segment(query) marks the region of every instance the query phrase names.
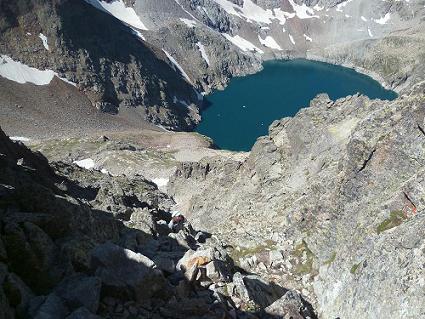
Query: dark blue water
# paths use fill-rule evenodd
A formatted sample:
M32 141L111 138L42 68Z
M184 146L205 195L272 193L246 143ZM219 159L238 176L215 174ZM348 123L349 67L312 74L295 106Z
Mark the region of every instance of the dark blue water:
M283 117L295 115L300 108L308 106L311 99L320 93L326 92L332 99L336 99L359 92L371 98L377 98L391 100L397 97L397 93L385 89L376 81L351 69L320 62L299 59L288 61L271 61L263 63L264 69L257 74L233 79L224 91L217 91L206 97L207 102L211 105L202 113L203 119L196 131L211 137L219 148L238 151L249 151L258 137L267 134L269 125L275 120Z

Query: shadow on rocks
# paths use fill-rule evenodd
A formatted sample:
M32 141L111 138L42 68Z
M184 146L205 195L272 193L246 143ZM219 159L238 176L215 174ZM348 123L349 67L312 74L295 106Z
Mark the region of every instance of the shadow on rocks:
M196 231L186 221L174 233L166 226L170 219L169 209L173 201L141 177L135 180L124 177L114 177L64 164L55 165L55 172L44 157L33 153L20 143L11 142L0 130L0 318L76 319L81 318L221 318L314 318L314 314L299 294L263 280L255 275L246 275L238 272L222 243L208 234ZM121 214L114 214L115 210L127 210L126 218ZM104 210L106 197L110 200L107 204Z

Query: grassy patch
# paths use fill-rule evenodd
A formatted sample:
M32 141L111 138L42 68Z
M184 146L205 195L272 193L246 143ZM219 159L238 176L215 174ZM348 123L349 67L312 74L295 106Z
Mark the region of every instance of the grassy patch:
M324 265L330 265L335 261L337 253L336 255L336 252L333 252L330 258L324 262Z
M239 259L244 258L248 256L253 256L259 253L276 249L275 245L277 243L271 240L267 240L262 244L257 246L245 248L244 247L240 247L240 249L233 249L231 253L230 252L230 256L236 263L237 261L238 263Z
M385 219L383 222L378 225L377 229L376 229L378 234L398 226L402 224L407 218L402 211L392 211L389 218Z
M351 267L350 272L351 274L355 274L357 270L361 264L361 262L356 264L355 264Z
M314 257L315 257L313 253L309 248L306 242L303 240L301 244L297 245L292 253L292 254L300 260L299 264L295 265L295 272L298 274L309 274L313 272L313 265ZM305 252L306 258L304 261L302 259L304 255Z

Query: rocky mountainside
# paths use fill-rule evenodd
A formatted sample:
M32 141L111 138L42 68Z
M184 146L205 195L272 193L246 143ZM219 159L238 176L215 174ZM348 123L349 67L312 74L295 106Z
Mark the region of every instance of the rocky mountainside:
M0 91L3 125L6 131L21 134L47 136L43 130L45 113L71 132L88 130L87 127L110 130L117 126L140 129L140 123L148 122L175 130L190 130L200 121L201 93L224 87L231 77L259 71L263 60L278 58L305 57L353 67L376 78L386 86L401 92L412 84L423 80L424 68L424 0L404 1L391 0L381 1L356 0L352 1L322 0L318 1L268 0L257 1L201 0L138 0L130 1L76 0L44 1L22 0L17 2L4 0L0 4L0 45L2 86L11 86L13 81L20 83L12 88L21 98ZM34 85L51 88L49 100L33 89ZM81 102L70 103L59 112L55 112L62 99ZM92 114L100 111L120 115L110 118ZM64 81L60 87L51 79L56 75ZM10 76L11 70L19 70L20 77ZM63 120L63 114L69 117L69 121Z
M289 287L299 289L317 308L320 318L357 318L360 313L363 318L422 318L425 314L423 305L424 291L424 237L425 221L424 217L425 111L425 83L421 82L394 101L370 100L363 96L353 96L333 101L323 94L312 100L309 108L303 109L293 118L285 118L274 122L270 127L268 136L259 138L246 160L237 161L218 156L180 165L169 185L170 193L183 209L187 211L193 224L223 238L235 247L232 255L243 269L266 274ZM268 258L275 254L283 256L280 265L271 264Z
M47 318L316 318L425 318L424 167L425 155L424 0L220 0L10 1L0 0L0 122L10 132L37 133L46 137L69 128L71 132L103 129L111 134L35 142L31 147L43 151L53 162L0 134L0 318L26 317ZM397 91L401 95L393 101L371 100L358 94L334 101L321 94L294 117L276 120L248 153L234 153L210 149L212 141L194 134L144 131L138 134L139 122L148 122L174 129L191 129L200 119L201 93L225 86L229 78L258 70L263 59L303 57L354 67ZM190 223L172 215L175 209L183 211Z
M124 176L116 177L58 162L51 166L41 154L33 153L20 143L11 141L0 130L0 318L69 318L253 318L281 318L286 315L295 318L316 318L312 308L298 293L264 280L253 274L248 274L236 267L228 254L224 243L204 232L196 232L187 221L175 222L170 212L173 201L140 175L130 179Z

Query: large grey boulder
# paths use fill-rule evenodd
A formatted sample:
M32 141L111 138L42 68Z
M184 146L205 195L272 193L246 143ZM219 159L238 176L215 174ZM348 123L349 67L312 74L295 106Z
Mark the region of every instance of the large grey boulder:
M106 293L117 297L122 297L131 298L140 301L144 300L158 294L164 295L166 292L166 281L161 271L157 269L152 260L143 255L121 247L111 243L105 243L97 247L92 251L91 260L91 266L97 276L101 279L103 288Z

